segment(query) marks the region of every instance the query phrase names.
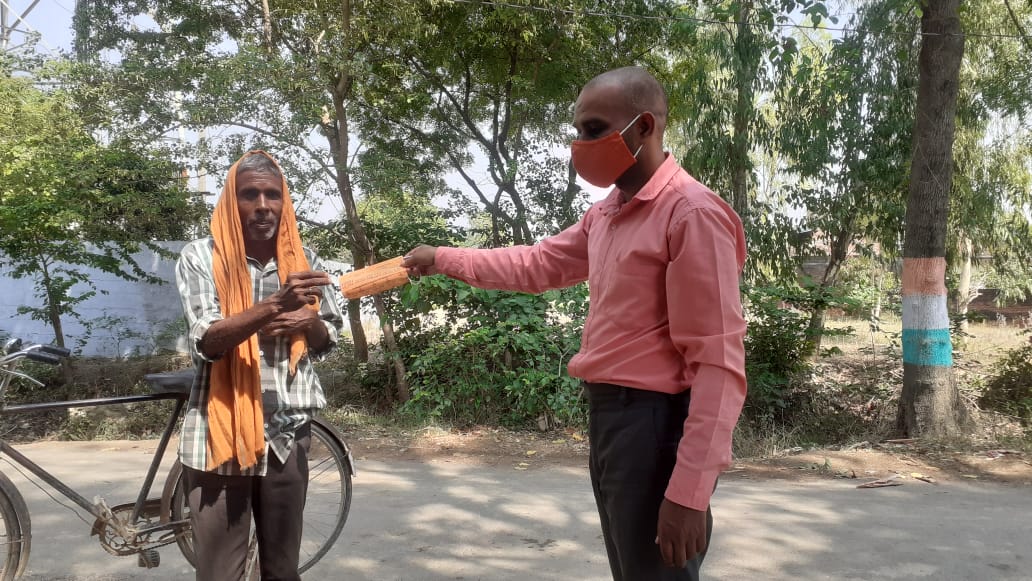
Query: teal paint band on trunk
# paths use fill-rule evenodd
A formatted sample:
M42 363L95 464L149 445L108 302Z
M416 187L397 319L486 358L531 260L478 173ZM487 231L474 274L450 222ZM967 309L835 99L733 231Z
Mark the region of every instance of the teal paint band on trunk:
M952 366L952 347L949 329L904 329L902 334L903 354L903 360L906 364L930 366Z

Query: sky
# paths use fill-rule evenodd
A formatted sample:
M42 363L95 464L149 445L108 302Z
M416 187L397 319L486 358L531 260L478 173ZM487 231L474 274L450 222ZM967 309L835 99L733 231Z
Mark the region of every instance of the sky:
M41 0L24 19L31 29L38 32L43 36L39 50L48 53L48 48L56 52L72 50L72 33L71 29L75 0ZM8 22L16 20L9 12L21 14L32 4L32 0L0 0L0 3L4 3L14 10L9 11ZM14 22L15 28L25 29L24 23ZM18 44L20 36L16 35L12 44Z

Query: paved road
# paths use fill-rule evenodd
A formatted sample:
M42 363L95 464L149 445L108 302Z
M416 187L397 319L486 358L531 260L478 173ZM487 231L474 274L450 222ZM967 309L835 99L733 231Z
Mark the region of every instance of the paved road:
M1032 580L1032 488L963 483L931 485L915 482L892 488L857 490L854 481L813 481L801 483L728 477L722 483L713 503L718 525L705 571L708 580L927 580ZM305 578L324 580L605 580L608 572L585 468L547 467L522 470L473 466L459 459L427 462L361 460L350 521L333 551ZM135 559L110 557L88 535L89 527L24 479L4 460L0 468L14 479L30 505L34 533L29 580L101 581L190 579L191 571L173 546L162 550L162 567L150 571L137 568ZM82 490L88 499L99 493L113 502L128 500L145 469L152 443L32 444L19 449ZM105 472L97 466L118 466Z

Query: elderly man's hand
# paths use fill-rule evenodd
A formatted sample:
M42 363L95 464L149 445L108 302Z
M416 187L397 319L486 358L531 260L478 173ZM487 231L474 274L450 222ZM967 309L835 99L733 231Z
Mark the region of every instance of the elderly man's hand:
M297 310L281 313L263 327L259 333L270 336L292 335L306 333L312 326L321 322L318 312L313 309L302 308Z
M307 305L313 304L323 295L320 287L331 285L331 279L325 272L315 271L304 271L289 274L286 281L280 289L268 299L276 303L278 312L282 313L295 311Z

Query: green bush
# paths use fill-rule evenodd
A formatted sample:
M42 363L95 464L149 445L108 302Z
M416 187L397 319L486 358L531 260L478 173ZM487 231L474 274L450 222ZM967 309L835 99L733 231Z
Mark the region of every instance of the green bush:
M538 295L477 289L463 283L442 277L426 277L417 285L410 285L401 296L405 312L422 314L395 322L401 331L401 348L406 359L412 396L406 407L409 412L458 424L498 423L515 427L538 425L582 425L585 421L585 406L580 397L580 382L567 374L566 363L579 350L582 325L587 306L587 291L584 285Z
M810 338L808 334L809 312L796 307L805 305L807 295L803 292L771 287L753 287L745 290L748 325L745 342L748 389L744 412L748 419L761 422L768 422L782 415L791 404L795 383L798 377L810 368L807 356Z
M1000 412L1019 418L1027 426L1032 424L1032 341L1028 344L1011 350L996 363L988 380L983 394L978 402L983 408Z

